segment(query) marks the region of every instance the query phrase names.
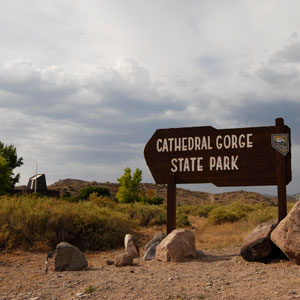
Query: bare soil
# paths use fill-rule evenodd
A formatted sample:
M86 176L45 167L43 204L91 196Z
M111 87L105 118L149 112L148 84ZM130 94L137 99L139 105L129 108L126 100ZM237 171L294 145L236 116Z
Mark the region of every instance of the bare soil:
M67 299L133 299L161 300L182 299L190 300L195 299L230 300L237 299L278 299L282 300L289 299L300 299L300 267L288 261L278 260L267 264L261 263L250 263L243 260L239 255L239 248L228 248L219 250L204 250L205 256L201 258L181 263L146 261L140 258L134 260L134 265L118 268L113 265L107 265L105 260L113 260L116 255L122 253L123 249L106 252L97 252L85 253L89 263L87 271L73 272L54 272L54 263L52 258L50 262L48 275L45 274L45 263L46 253L19 252L9 253L0 253L0 300L9 299L28 299L35 300L50 299L54 300Z

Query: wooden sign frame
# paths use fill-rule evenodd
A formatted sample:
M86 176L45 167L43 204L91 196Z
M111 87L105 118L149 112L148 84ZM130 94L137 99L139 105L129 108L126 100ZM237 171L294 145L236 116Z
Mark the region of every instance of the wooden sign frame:
M277 185L278 197L278 218L280 222L287 214L286 193L286 186L291 180L291 153L290 128L285 125L283 118L277 118L274 126L228 129L218 130L210 126L201 127L158 129L145 146L144 154L146 162L157 184L167 184L167 234L176 228L176 184L183 183L212 183L218 186L244 186L267 185ZM276 150L271 139L272 135L288 137L288 150L283 146ZM278 142L282 140L277 138Z

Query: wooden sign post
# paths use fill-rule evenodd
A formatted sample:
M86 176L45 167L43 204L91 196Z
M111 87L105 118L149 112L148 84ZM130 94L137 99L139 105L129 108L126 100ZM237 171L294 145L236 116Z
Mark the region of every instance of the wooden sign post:
M174 173L171 177L170 175L169 181L167 187L167 234L169 234L172 230L176 229L176 178Z
M291 154L289 149L290 147L290 133L286 140L285 151L281 149L276 149L281 151L276 151L276 167L277 183L278 205L278 221L284 219L287 214L287 203L286 188L286 184L287 170L288 172L290 177L291 169L288 170L286 169L290 167L286 160L291 160ZM284 120L281 118L277 118L275 121L275 129L277 134L280 135L284 134L285 132ZM290 156L287 158L286 155ZM284 146L284 142L282 146Z
M216 129L210 126L200 127L158 129L145 146L144 153L146 162L156 183L168 185L167 204L167 233L171 232L176 226L176 184L189 183L212 183L218 186L245 186L278 185L279 221L286 216L286 186L291 180L290 128L284 124L283 119L277 118L274 126L227 129Z

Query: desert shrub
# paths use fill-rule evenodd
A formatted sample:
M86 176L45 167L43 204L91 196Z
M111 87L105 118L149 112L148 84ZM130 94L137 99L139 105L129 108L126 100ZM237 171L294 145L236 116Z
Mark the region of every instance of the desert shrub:
M209 214L208 219L209 224L218 225L216 224L230 223L235 222L242 219L249 219L247 218L251 215L249 214L255 214L261 210L261 209L265 209L263 205L251 205L243 203L239 202L241 201L237 201L230 204L222 206L218 206L212 209Z
M80 200L78 195L72 195L74 196L70 195L66 195L68 196L63 196L62 199L63 200L67 202L74 203L78 203Z
M99 207L107 207L115 210L117 205L117 201L109 197L105 196L98 196L94 193L89 196L89 201L95 204Z
M214 205L207 205L203 206L198 206L194 213L194 215L201 217L203 217L207 218L212 210L217 206Z
M77 246L82 249L96 250L101 249L109 249L122 245L125 234L133 231L135 223L128 219L127 215L117 211L113 211L106 207L100 207L96 204L88 201L76 203L70 203L52 198L39 198L31 196L22 197L2 197L0 200L0 248L14 249L19 247L26 248L30 248L35 242L43 242L53 249L60 241L67 241Z
M203 217L207 218L209 214L216 206L214 205L204 205L200 206L178 206L178 211L184 214L195 216Z
M76 203L80 201L85 201L89 199L90 195L95 194L100 197L110 197L110 193L109 189L105 188L106 187L89 186L81 189L78 195L75 195L71 196L70 193L64 195L62 199L65 201L73 203Z
M192 215L192 211L198 206L191 206L187 205L185 206L177 205L176 210L177 208L177 213L180 213L188 215Z
M176 218L176 227L178 228L188 226L192 225L191 224L188 218L188 216L181 213L177 213Z
M108 197L110 196L110 192L107 188L103 187L91 186L90 186L80 189L79 196L79 200L87 200L92 193L94 193L98 196Z
M142 202L146 204L155 205L160 205L164 203L164 198L160 197L149 197L143 196L141 199Z
M234 211L239 215L244 215L260 208L262 206L258 205L252 205L240 202L241 201L236 201L228 205L228 208Z
M150 205L139 202L135 202L137 203L124 204L120 204L115 208L119 211L126 214L132 220L136 221L140 226L144 226L159 225L166 224L167 220L166 211L166 206L162 205L158 206Z
M220 206L213 209L209 215L208 220L209 224L215 225L232 222L238 221L241 217L234 211L224 206L225 207Z
M278 217L278 208L276 207L260 207L260 208L254 211L250 214L248 219L251 224L258 225L265 222L275 219Z

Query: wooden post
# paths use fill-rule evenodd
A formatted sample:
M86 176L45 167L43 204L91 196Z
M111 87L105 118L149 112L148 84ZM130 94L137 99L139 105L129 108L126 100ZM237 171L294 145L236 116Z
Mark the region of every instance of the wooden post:
M167 187L167 234L168 234L175 229L176 229L176 183L175 174L171 174L173 175L169 178L169 181Z
M280 153L281 152L276 151L276 169L277 181L278 203L278 220L279 222L286 217L287 213L287 207L286 186L286 157ZM281 118L276 118L275 122L276 128L276 133L284 133L284 120Z

